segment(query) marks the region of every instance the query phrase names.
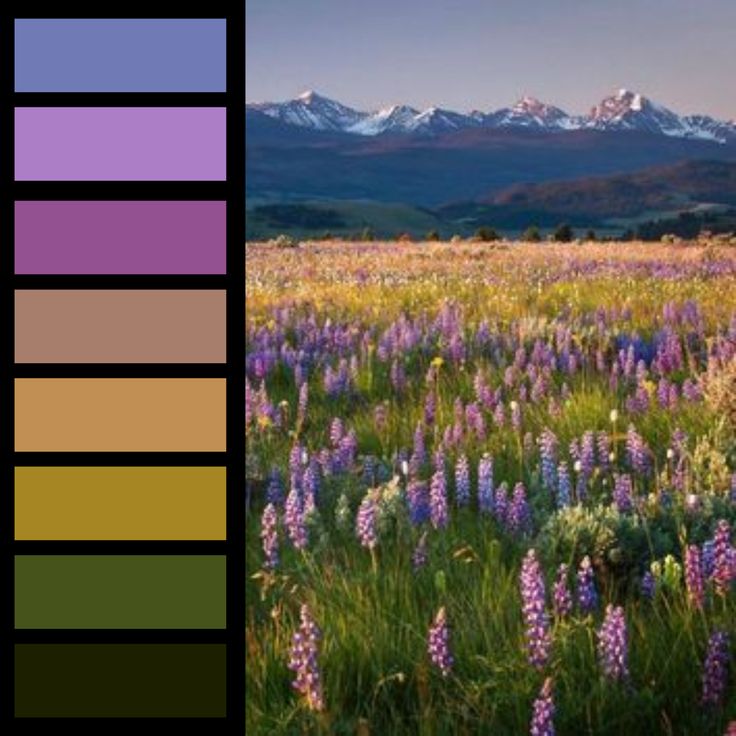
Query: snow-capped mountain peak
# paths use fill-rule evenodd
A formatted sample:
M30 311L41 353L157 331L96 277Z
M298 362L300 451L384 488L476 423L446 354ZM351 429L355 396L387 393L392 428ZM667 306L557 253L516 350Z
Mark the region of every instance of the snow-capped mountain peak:
M704 115L681 116L641 94L622 87L592 108L588 115L572 116L561 109L526 94L511 106L487 113L476 111L464 114L435 106L420 111L408 105L398 104L371 112L361 112L310 90L301 93L297 98L282 103L259 103L248 106L285 123L315 130L340 132L368 136L392 133L427 135L438 135L471 127L510 128L544 132L589 129L604 131L637 131L674 137L707 140L723 143L736 140L736 122L719 121Z

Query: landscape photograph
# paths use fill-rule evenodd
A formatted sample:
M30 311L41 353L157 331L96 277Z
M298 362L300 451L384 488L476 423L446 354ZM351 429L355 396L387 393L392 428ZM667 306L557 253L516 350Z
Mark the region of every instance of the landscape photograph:
M736 86L736 5L728 0L592 0L415 0L360 2L352 0L246 0L246 725L255 734L626 736L736 736Z

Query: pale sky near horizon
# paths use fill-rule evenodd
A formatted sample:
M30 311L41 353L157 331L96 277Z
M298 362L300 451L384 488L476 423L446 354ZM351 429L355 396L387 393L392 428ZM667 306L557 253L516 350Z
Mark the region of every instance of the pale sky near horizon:
M621 86L637 91L682 114L701 113L736 120L736 0L246 0L246 96L248 101L284 100L310 88L359 109L371 110L402 102L420 108L436 105L460 111L496 109L511 104L525 93L574 113L582 113Z

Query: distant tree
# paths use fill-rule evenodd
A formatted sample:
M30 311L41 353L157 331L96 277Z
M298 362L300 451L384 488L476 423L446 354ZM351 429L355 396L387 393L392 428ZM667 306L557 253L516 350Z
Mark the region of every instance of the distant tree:
M411 233L407 232L402 232L396 238L398 242L412 242L413 240Z
M431 230L426 234L425 239L427 241L431 241L436 242L440 240L440 236L438 231L436 230Z
M595 231L596 230L590 229L586 232L585 239L587 241L595 241L597 240L597 236Z
M375 240L375 236L373 230L369 227L365 227L361 233L360 240L363 241L371 241Z
M557 242L568 243L572 241L574 237L574 232L569 224L564 223L559 225L555 230L552 236L553 240Z
M321 239L321 240L326 241L330 241L334 239L334 237L331 232L327 231L322 234Z
M488 242L500 240L500 236L494 228L487 226L481 226L476 232L475 236L476 240L483 242Z
M531 225L523 232L521 236L521 240L527 242L540 242L542 238L539 228L535 225Z
M631 229L628 229L622 234L621 239L623 241L632 241L636 237L636 233Z

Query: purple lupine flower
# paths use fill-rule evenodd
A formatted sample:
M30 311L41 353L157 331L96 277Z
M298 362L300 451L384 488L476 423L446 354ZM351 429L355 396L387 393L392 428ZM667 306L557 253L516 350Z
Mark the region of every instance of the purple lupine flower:
M455 475L456 492L455 496L458 507L468 506L470 499L470 478L468 461L466 455L461 455L458 459L456 464Z
M320 482L320 468L316 458L312 458L304 471L302 483L305 512L309 512L315 508L318 498Z
M505 410L503 403L499 402L494 410L493 414L493 418L496 425L501 429L505 424L506 419Z
M278 534L277 528L278 518L276 509L273 503L268 503L264 509L262 516L260 536L262 540L262 546L264 553L264 567L269 570L274 570L277 566L279 561Z
M357 450L357 436L354 429L352 429L341 438L338 452L340 457L340 464L343 469L347 470L351 468L355 462Z
M581 471L588 479L592 476L595 466L595 433L591 431L585 431L581 440L581 454L580 458L581 466Z
M577 574L577 599L579 610L584 614L591 613L597 608L598 602L598 597L595 585L595 578L594 571L589 556L585 555L579 566Z
M571 502L571 481L566 461L561 461L558 466L557 471L557 477L558 483L556 501L557 499L557 508L563 508L569 506Z
M532 719L530 727L530 736L555 736L554 720L555 708L552 691L552 679L547 677L541 689L538 697L534 702Z
M342 421L338 416L332 419L330 426L329 437L333 448L339 448L340 442L344 435L344 426Z
M629 425L627 433L626 442L627 459L630 467L636 472L643 475L647 473L649 467L648 454L648 449L646 443L636 430L633 425Z
M300 386L299 391L297 413L297 419L299 424L303 424L306 418L308 408L309 390L308 383L305 382Z
M704 603L704 591L703 566L700 549L695 543L687 546L685 554L685 576L688 600L693 607L702 608Z
M728 680L729 648L730 644L727 632L723 631L716 631L710 636L703 668L701 701L706 706L717 707L723 702L727 688Z
M508 486L505 480L498 487L495 492L494 511L495 518L500 524L505 525L507 521L509 500L508 502Z
M376 547L378 540L376 526L377 506L373 492L369 491L363 499L358 509L356 517L356 534L361 545L372 551Z
M426 482L415 479L411 479L408 484L406 495L410 520L413 525L419 525L429 519L430 511L428 491Z
M619 681L627 679L629 675L628 664L628 643L627 630L623 607L609 604L606 609L605 617L598 634L598 649L602 668L606 677L614 681Z
M289 469L290 487L293 489L301 490L303 471L303 457L305 450L303 446L296 442L292 447L289 454Z
M699 402L703 397L703 393L697 382L687 377L683 382L682 387L682 394L685 399L690 402Z
M542 484L544 488L550 491L554 491L557 486L557 456L559 443L555 434L550 429L545 428L540 435L539 440L542 480Z
M622 514L631 512L633 508L633 486L630 474L614 474L613 500L617 510Z
M730 539L730 525L724 518L718 521L714 537L714 560L712 577L714 582L715 592L721 596L725 596L729 589L733 576L732 557Z
M494 489L493 466L493 458L489 455L485 453L479 462L478 469L478 505L480 513L492 513L494 506Z
M308 545L308 534L302 497L296 488L292 488L286 499L284 509L284 522L287 532L288 537L295 548L301 550L305 549Z
M430 427L434 424L436 415L436 397L434 391L430 389L427 394L425 400L423 414L423 421L426 426Z
M444 470L438 469L432 476L430 488L430 521L435 529L445 528L448 523L448 513L446 483Z
M396 393L400 394L404 392L407 383L406 374L403 364L397 360L394 360L391 366L390 373L390 382Z
M572 596L568 584L568 565L562 562L558 568L557 575L553 587L552 600L553 598L553 607L555 615L560 618L566 618L572 611L573 605Z
M515 485L511 501L509 506L507 518L507 525L511 534L524 534L531 531L531 512L527 500L525 487L523 483L519 482Z
M283 502L283 485L280 471L279 471L278 467L273 467L270 473L266 493L266 499L267 503L277 506Z
M515 401L510 401L511 417L511 424L513 429L517 432L521 432L522 420L522 416L520 403Z
M414 433L413 444L413 450L410 461L410 471L412 475L417 475L420 471L427 461L427 455L424 434L424 429L421 423L418 423Z
M288 667L295 672L295 679L291 684L306 700L308 708L315 711L321 711L324 707L324 703L321 674L318 661L319 651L319 642L322 636L321 632L314 620L307 605L303 604L300 610L300 625L298 629L293 635Z
M702 546L702 551L701 556L703 573L704 579L710 579L712 578L715 565L715 547L714 540L710 539L705 541Z
M412 565L414 570L417 571L426 565L428 560L427 543L427 532L425 531L419 539L412 554Z
M525 623L525 637L529 663L537 669L541 669L546 665L549 658L551 647L551 638L549 626L549 619L546 609L546 598L544 577L534 549L530 549L523 560L520 577L520 587L522 602L522 610Z
M465 409L465 419L468 426L472 430L479 441L484 441L486 434L486 428L482 413L479 406L476 402L470 402Z
M645 571L640 582L640 589L643 597L648 600L653 600L656 592L656 580L651 571Z
M430 627L428 637L428 651L431 661L440 671L443 677L449 676L454 663L449 644L449 629L448 627L445 608L441 607L436 615L433 623Z

